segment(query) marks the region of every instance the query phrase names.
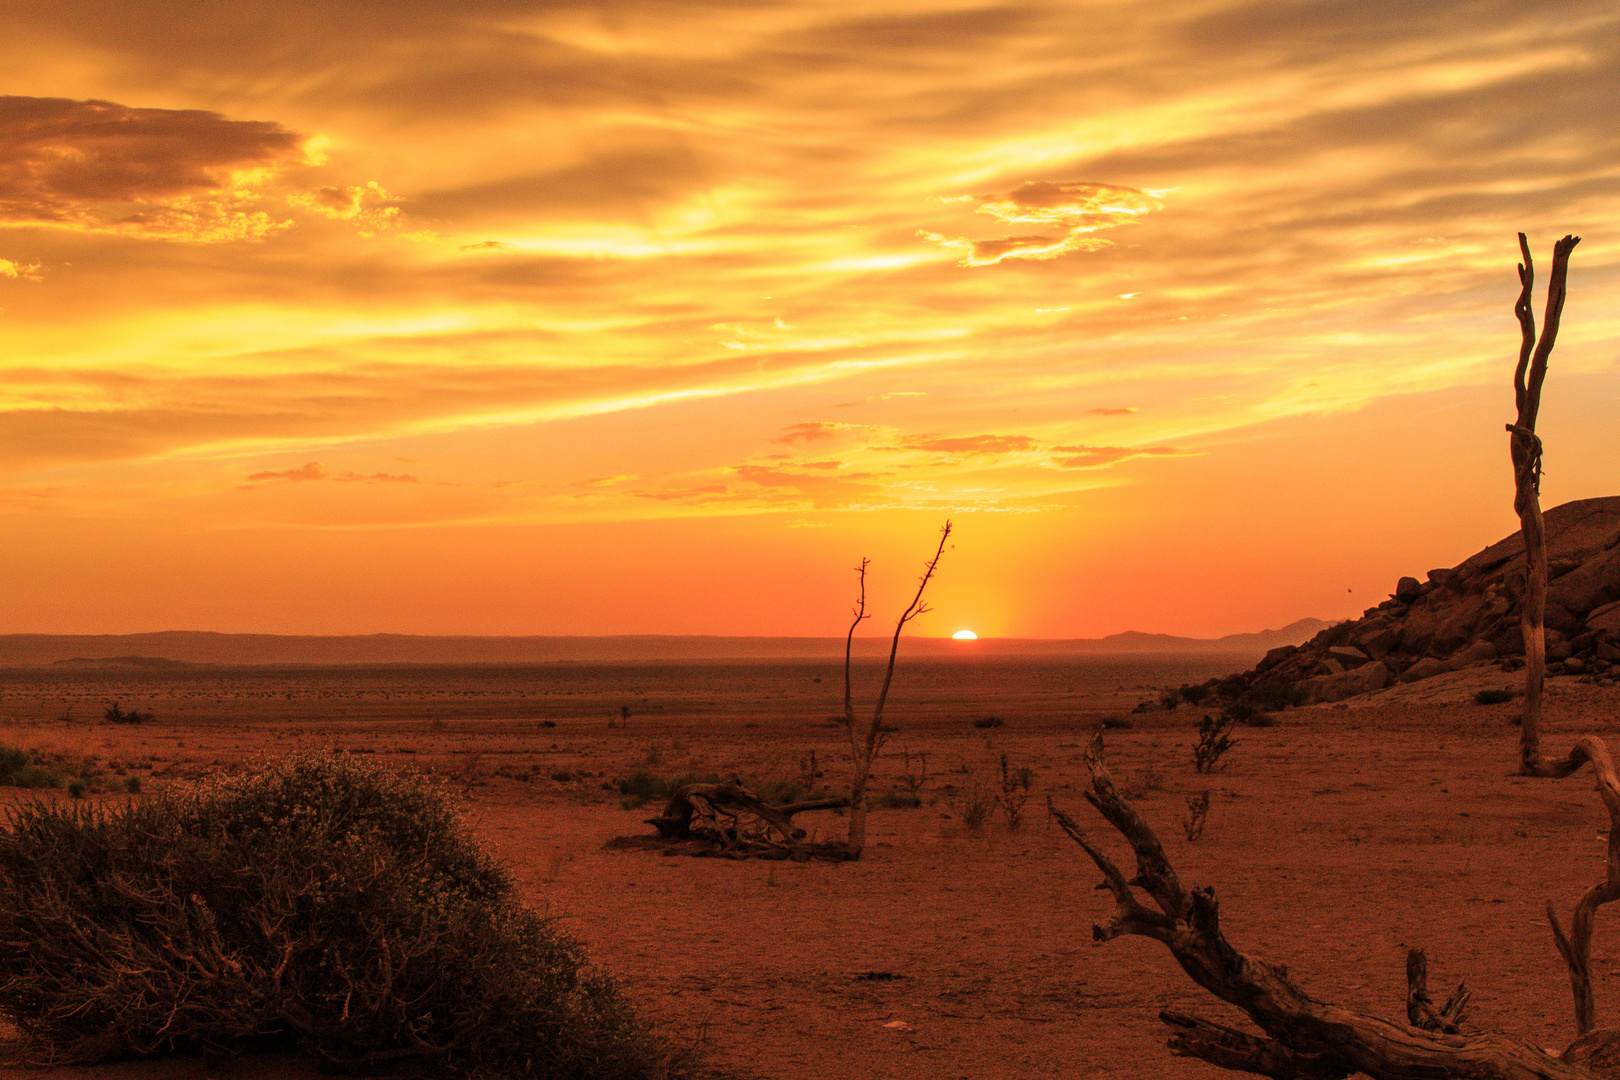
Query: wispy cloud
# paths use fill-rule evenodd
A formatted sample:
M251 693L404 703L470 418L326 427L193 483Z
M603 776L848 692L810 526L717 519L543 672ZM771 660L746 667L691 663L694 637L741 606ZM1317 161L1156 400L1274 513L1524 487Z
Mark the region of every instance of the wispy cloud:
M993 265L1009 258L1046 260L1076 251L1095 251L1112 245L1114 241L1093 234L1134 222L1142 215L1162 207L1158 193L1106 184L1078 182L1026 181L1006 194L977 196L978 210L1008 225L1039 228L1041 232L981 240L950 237L924 230L919 234L933 242L967 251L961 265L974 266Z
M1054 459L1054 464L1063 469L1092 469L1105 468L1121 462L1141 457L1176 457L1197 455L1200 451L1170 446L1131 447L1074 445L1076 446L1053 446L1054 453L1065 456Z

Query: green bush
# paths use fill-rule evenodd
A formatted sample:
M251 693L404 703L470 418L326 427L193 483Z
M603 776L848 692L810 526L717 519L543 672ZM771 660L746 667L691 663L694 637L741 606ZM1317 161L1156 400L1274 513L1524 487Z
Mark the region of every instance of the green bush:
M0 785L24 788L43 788L59 786L64 778L60 772L37 762L34 754L27 750L0 745Z
M412 1060L459 1073L567 1078L645 1078L690 1068L690 1061L661 1049L606 975L590 967L577 944L519 902L511 876L463 827L442 786L335 753L306 751L270 762L254 773L211 781L185 794L168 791L107 810L39 802L12 807L0 832L0 1008L44 1056L82 1062L183 1051L296 1047L331 1064L350 1066Z

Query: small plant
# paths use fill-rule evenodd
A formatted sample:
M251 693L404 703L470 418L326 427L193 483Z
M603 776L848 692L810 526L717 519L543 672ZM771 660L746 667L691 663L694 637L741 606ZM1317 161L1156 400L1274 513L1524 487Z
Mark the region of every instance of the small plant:
M1160 707L1167 712L1176 709L1181 700L1180 694L1175 691L1166 691L1160 694L1159 703Z
M127 712L122 711L119 702L113 702L104 712L104 718L107 723L138 724L152 720L155 715L151 712L142 712L137 709L132 709Z
M1141 799L1150 794L1165 790L1166 785L1164 775L1151 763L1146 766L1130 780L1119 785L1119 791L1126 798L1133 801Z
M142 789L142 783L139 777L131 775L126 778L125 783L126 790L132 794L139 794Z
M664 749L661 743L655 741L649 744L646 749L644 754L643 761L645 765L651 766L660 764L664 758Z
M1208 788L1198 795L1188 796L1186 802L1187 814L1180 820L1188 842L1196 842L1203 834L1210 805L1211 792Z
M976 831L982 827L997 804L989 784L976 777L970 788L962 794L955 807L964 826L970 830Z
M903 752L904 770L899 778L910 793L915 794L924 786L928 775L928 754L920 752L914 754L909 751Z
M1183 684L1179 690L1181 699L1194 706L1201 704L1210 694L1212 687L1200 684Z
M1001 791L996 797L996 802L1003 810L1009 829L1016 830L1021 826L1024 807L1029 797L1033 774L1029 767L1010 768L1008 756L1004 753L1000 757L999 766Z
M1218 718L1205 714L1199 724L1198 738L1193 747L1193 757L1196 770L1203 775L1225 767L1220 764L1221 758L1237 743L1229 737L1236 721L1230 714L1224 714Z
M68 783L67 788L70 797L74 799L81 799L86 795L87 785L83 780L77 779L73 779Z
M1099 725L1106 730L1128 730L1134 727L1134 721L1126 716L1117 715L1102 718Z
M891 791L886 793L877 800L877 805L889 809L916 809L921 807L922 803L920 796L911 792Z
M972 727L979 729L988 729L1001 727L1005 723L1002 719L996 716L986 716L972 721Z
M1501 704L1512 700L1514 695L1511 690L1496 688L1478 690L1474 696L1475 704L1482 705Z

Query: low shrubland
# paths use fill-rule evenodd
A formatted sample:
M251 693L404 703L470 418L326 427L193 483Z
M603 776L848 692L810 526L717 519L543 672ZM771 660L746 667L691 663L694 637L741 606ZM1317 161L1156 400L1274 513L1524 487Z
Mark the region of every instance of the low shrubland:
M193 1050L233 1052L258 1048L296 1048L338 1067L412 1061L463 1074L591 1079L653 1077L689 1072L689 1058L669 1053L630 1009L610 978L589 965L579 945L519 902L511 875L465 830L443 785L429 778L397 773L342 754L306 750L243 773L105 808L37 801L12 808L0 834L0 1007L42 1059L91 1061Z
M0 785L29 789L58 788L65 789L76 798L88 794L97 794L110 790L140 791L140 779L128 774L130 766L118 761L103 763L94 755L87 757L35 748L29 749L0 745Z

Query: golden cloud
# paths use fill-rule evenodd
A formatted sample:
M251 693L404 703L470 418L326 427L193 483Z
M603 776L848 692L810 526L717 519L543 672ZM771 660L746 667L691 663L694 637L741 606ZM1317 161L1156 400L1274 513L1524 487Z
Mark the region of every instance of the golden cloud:
M1045 232L984 240L973 240L926 231L918 234L933 242L969 252L960 265L969 266L993 265L1009 258L1050 259L1075 251L1094 251L1112 245L1112 241L1089 234L1137 221L1141 216L1162 207L1158 192L1089 182L1029 181L1006 193L975 196L978 210L1008 224L1050 227Z
M997 455L1038 450L1039 445L1035 439L1020 435L981 435L962 437L938 437L925 435L913 437L900 443L901 448L928 452L967 455Z
M1105 468L1120 462L1140 457L1194 456L1202 452L1188 449L1169 446L1158 446L1142 448L1111 446L1076 446L1054 446L1054 452L1069 455L1053 462L1058 467L1068 469L1090 469Z
M215 112L130 107L106 101L0 96L0 223L58 225L90 230L128 232L181 240L254 239L286 226L257 205L252 186L266 174L305 160L304 138L274 122L230 120Z

